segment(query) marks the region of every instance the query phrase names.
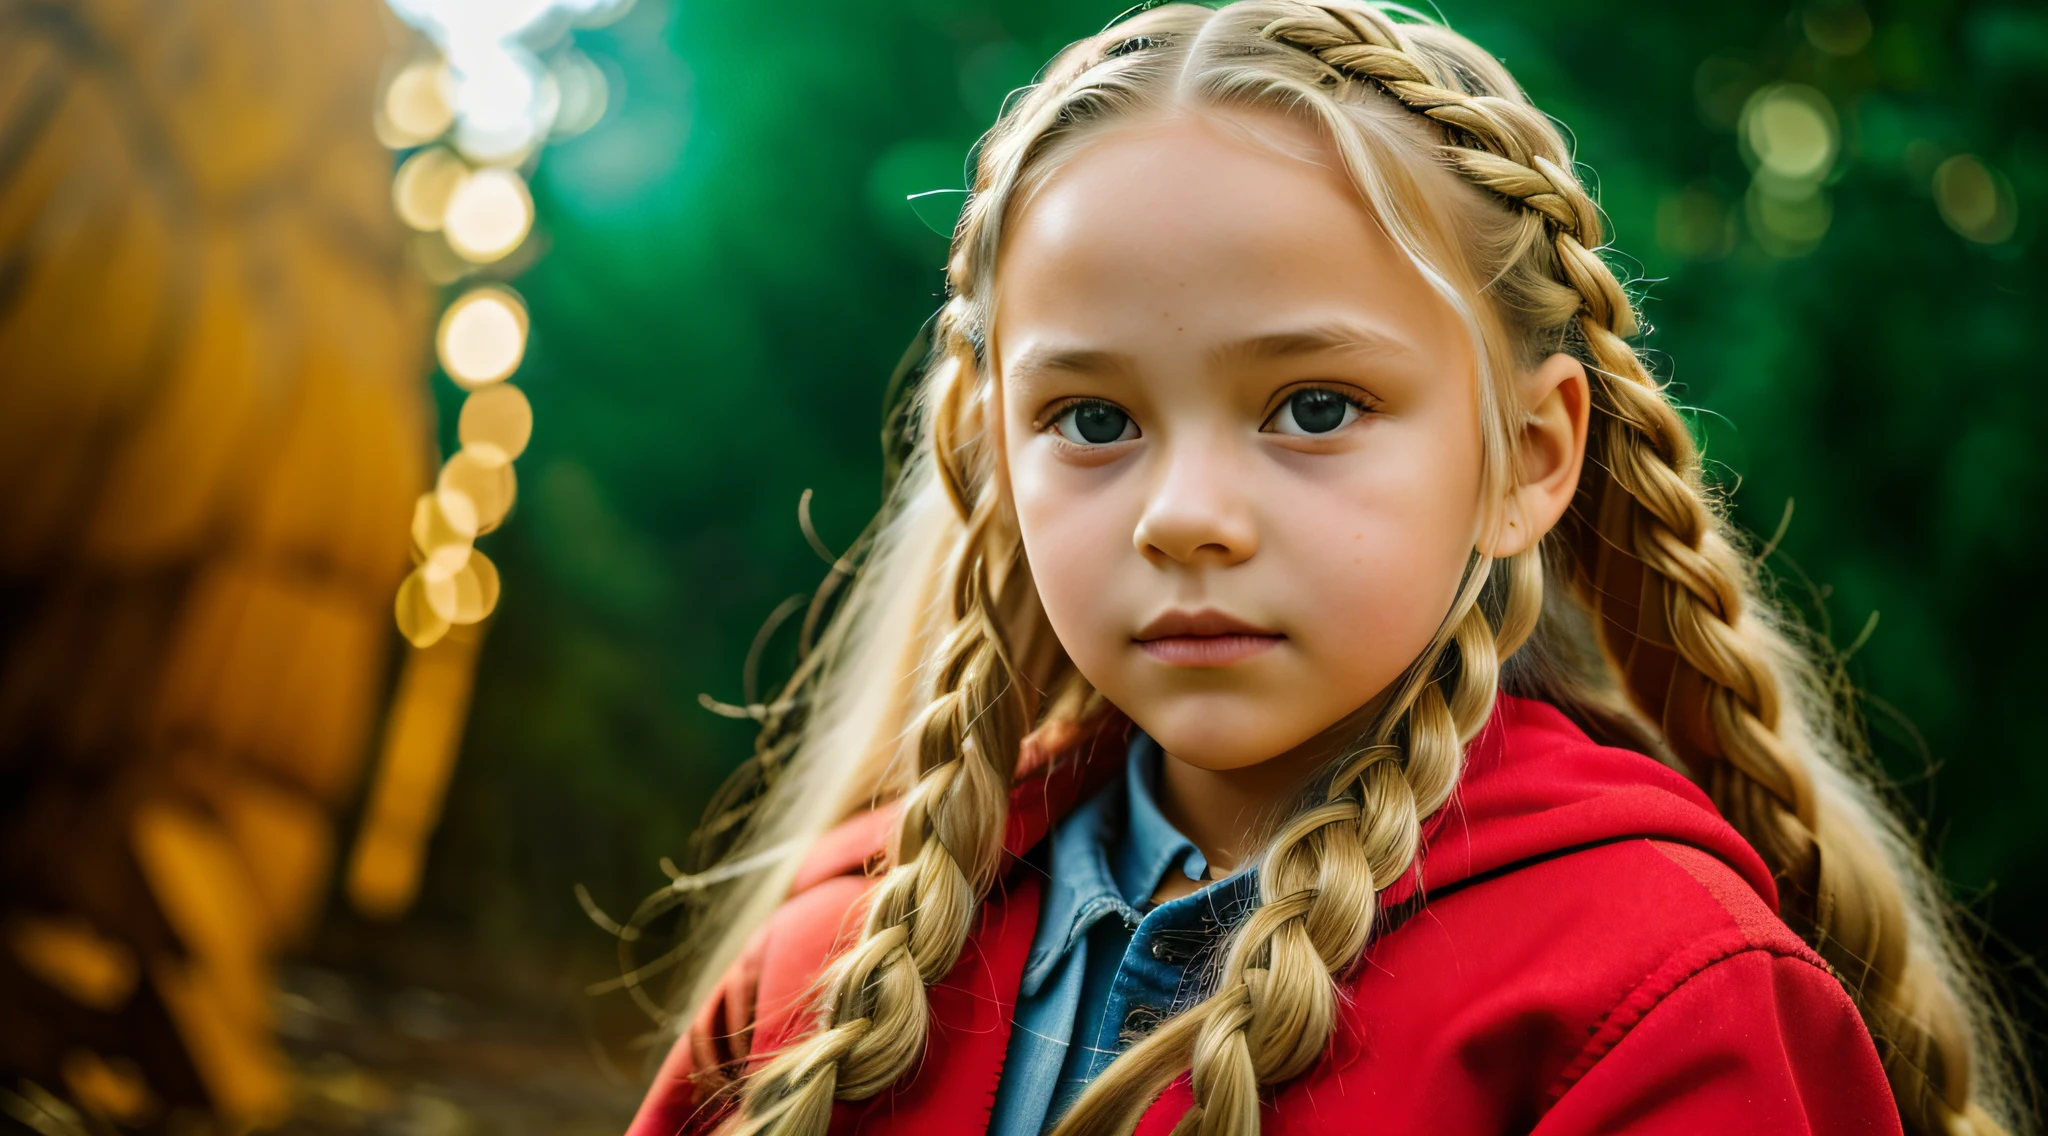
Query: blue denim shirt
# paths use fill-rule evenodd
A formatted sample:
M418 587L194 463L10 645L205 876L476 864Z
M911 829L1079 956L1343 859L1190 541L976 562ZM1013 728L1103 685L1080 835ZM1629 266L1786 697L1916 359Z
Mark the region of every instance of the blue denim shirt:
M1209 871L1203 856L1159 811L1154 791L1162 751L1142 732L1131 743L1124 775L1083 803L1054 829L1050 842L1050 879L1022 982L1011 1037L989 1127L989 1136L1037 1136L1056 1122L1084 1089L1133 1037L1200 996L1204 971L1224 931L1248 910L1256 890L1248 871L1154 907L1150 898L1171 870L1202 881Z

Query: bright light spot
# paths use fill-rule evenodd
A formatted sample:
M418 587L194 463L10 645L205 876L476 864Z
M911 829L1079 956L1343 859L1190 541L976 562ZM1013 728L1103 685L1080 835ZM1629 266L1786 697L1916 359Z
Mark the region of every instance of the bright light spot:
M461 385L478 386L505 378L517 368L523 356L527 329L524 307L513 293L497 287L478 288L455 301L442 316L437 339L438 356L446 372Z
M632 6L627 0L387 0L394 13L426 35L445 55L452 94L444 101L451 110L456 142L468 156L488 161L512 161L529 151L553 131L566 98L558 76L544 67L534 52L572 25L595 26L616 19ZM588 91L578 91L576 116L596 120L587 110Z
M486 533L496 528L509 512L516 495L516 481L512 465L507 462L494 463L464 448L445 462L437 482L437 496L463 496L472 503L479 533Z
M1933 184L1936 204L1945 222L1960 235L1976 243L1995 244L2010 238L2017 227L2017 208L2012 188L2002 175L1973 155L1959 154L1944 160L1934 173Z
M416 569L405 577L395 597L394 612L401 634L416 648L425 648L440 640L449 630L450 622L437 612L429 596L430 588L437 591L452 591L452 585L445 582L430 585L423 569Z
M1761 167L1776 177L1791 181L1820 181L1829 171L1836 155L1839 133L1835 112L1824 96L1812 88L1794 84L1766 87L1751 97L1743 115L1743 135Z
M451 247L470 261L482 263L498 259L513 250L525 237L533 221L533 206L527 187L516 172L498 168L488 168L476 171L456 187L446 205L444 233Z
M500 578L492 562L480 552L474 552L462 568L440 580L430 569L425 574L424 596L434 614L452 624L473 624L486 617L495 609L500 591Z
M480 553L476 553L462 573L458 574L458 611L454 623L474 623L491 614L497 605L501 590L500 577L493 562ZM474 585L474 595L469 589Z
M519 388L509 383L498 383L473 392L466 398L460 413L458 434L466 452L485 464L503 464L517 458L524 450L530 438L533 425L533 413L527 398Z
M395 149L416 145L436 139L449 128L455 112L450 104L451 86L448 68L439 60L420 60L409 65L393 78L385 92L380 133L387 135L382 139Z
M571 49L558 56L550 71L559 91L559 111L550 136L558 139L574 136L594 126L602 117L607 107L609 96L608 82L602 70L584 53Z
M378 137L395 150L448 138L449 146L417 153L401 167L392 188L395 211L418 232L408 245L411 256L430 280L451 284L470 271L467 264L494 261L520 246L534 222L533 201L524 180L513 170L549 138L585 131L603 116L610 93L604 75L591 60L564 42L571 26L598 27L627 13L635 0L386 0L391 10L437 48L439 60L412 64L391 81L376 115ZM528 331L526 308L511 290L489 285L468 291L444 311L435 340L440 363L454 381L471 391L458 426L465 447L444 464L434 490L417 501L412 531L420 566L399 587L395 612L400 631L418 648L446 636L451 623L472 623L489 615L498 601L497 571L471 542L504 520L517 494L512 463L530 440L533 413L522 392L508 385L490 386L515 372L523 358ZM418 884L419 843L383 824L359 842L347 885L359 911L389 917L408 905Z
M394 178L393 195L395 210L405 223L417 230L431 232L441 228L448 211L450 200L469 173L469 166L445 146L420 150L405 161Z
M414 546L423 564L431 573L444 578L460 569L472 552L472 543L478 532L478 519L474 503L465 495L436 490L417 497L410 531Z
M464 49L459 45L451 54L451 70L456 82L457 143L468 155L487 160L510 160L522 154L544 136L553 112L542 100L537 61L524 49L497 43L481 49Z

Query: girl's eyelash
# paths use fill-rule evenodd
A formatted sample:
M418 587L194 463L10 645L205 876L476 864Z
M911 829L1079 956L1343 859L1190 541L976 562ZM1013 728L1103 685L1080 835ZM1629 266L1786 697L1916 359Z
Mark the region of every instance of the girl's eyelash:
M1324 392L1343 400L1353 407L1362 415L1375 412L1380 404L1376 398L1356 388L1341 384L1308 382L1285 388L1273 399L1261 420L1261 424L1269 422L1297 395L1310 391Z
M1323 391L1342 399L1364 413L1377 410L1377 399L1351 388L1335 384L1307 383L1285 389L1270 405L1261 418L1262 422L1268 420L1284 406L1289 398L1305 391ZM1077 396L1058 400L1040 412L1033 424L1033 429L1040 432L1053 428L1062 414L1078 405L1099 404L1117 406L1109 400L1095 397Z
M1034 424L1034 431L1043 432L1054 429L1062 415L1077 406L1092 404L1116 405L1106 399L1087 397L1068 397L1056 401L1040 412Z
M1286 388L1270 405L1259 421L1262 429L1274 419L1296 395L1309 391L1319 391L1337 397L1356 409L1361 416L1377 410L1378 400L1365 393L1341 384L1310 382ZM1061 418L1076 407L1090 405L1102 405L1122 409L1110 400L1097 397L1074 396L1057 400L1040 412L1033 423L1033 430L1038 433L1056 432Z
M1310 382L1287 388L1273 404L1273 410L1277 411L1293 396L1309 391L1318 391L1333 395L1351 404L1362 412L1373 411L1377 406L1377 400L1359 390L1340 384Z

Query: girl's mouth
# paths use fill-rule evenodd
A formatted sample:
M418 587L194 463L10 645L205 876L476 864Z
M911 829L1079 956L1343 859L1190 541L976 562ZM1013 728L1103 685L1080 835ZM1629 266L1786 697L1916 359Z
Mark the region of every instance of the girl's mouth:
M1219 667L1232 665L1263 653L1286 639L1283 634L1262 628L1213 609L1195 612L1167 611L1149 623L1132 638L1149 656L1167 665L1189 667Z

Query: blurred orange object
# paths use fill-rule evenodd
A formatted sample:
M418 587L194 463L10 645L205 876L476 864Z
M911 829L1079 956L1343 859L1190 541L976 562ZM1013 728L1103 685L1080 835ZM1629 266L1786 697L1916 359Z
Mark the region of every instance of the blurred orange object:
M0 778L0 1088L67 1094L89 1116L239 1130L280 1120L291 1088L269 1032L270 959L307 932L333 875L335 813L357 789L390 648L391 595L408 566L406 522L431 473L425 377L431 358L431 299L402 257L404 235L391 207L391 160L372 128L393 26L378 0L189 0L147 5L84 0L14 7L0 51Z

